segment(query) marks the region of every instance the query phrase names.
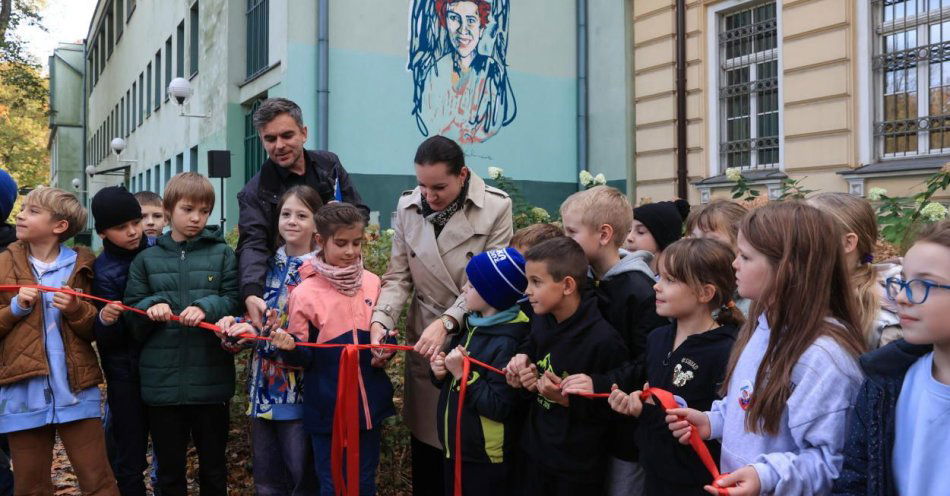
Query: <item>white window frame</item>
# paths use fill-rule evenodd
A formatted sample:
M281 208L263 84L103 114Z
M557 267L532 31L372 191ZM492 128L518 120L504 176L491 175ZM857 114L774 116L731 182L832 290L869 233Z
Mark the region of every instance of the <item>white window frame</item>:
M866 36L867 45L871 51L868 55L859 50L858 67L863 73L868 75L866 102L870 102L870 110L865 116L873 116L873 119L861 120L868 123L866 150L867 163L942 156L950 154L950 146L930 151L930 126L917 128L917 152L884 153L884 137L875 135L876 124L884 121L884 90L882 78L884 71L874 70L872 58L882 54L884 36L903 30L890 30L885 28L902 24L902 22L890 21L882 25L882 33L877 33L877 20L884 14L874 10L882 7L882 2L875 2L873 9L869 2L858 2L858 37ZM950 21L950 7L945 7L940 11L928 11L904 18L903 24L910 20L910 24L917 26L917 50L923 49L929 46L931 21ZM918 62L916 69L917 87L917 120L930 118L930 60L928 58ZM918 19L925 15L929 20L924 24L918 24ZM863 68L861 58L864 54L867 58Z
M708 132L710 176L725 174L726 165L720 158L720 142L722 138L722 123L725 119L723 110L720 106L719 92L721 77L721 70L719 62L719 43L718 38L723 17L734 11L743 10L761 3L768 3L761 0L726 0L707 8L706 31L706 42L707 82L706 86L707 102L707 114L709 118ZM776 6L776 29L777 33L776 58L778 70L778 163L774 166L780 170L784 170L784 88L782 19L783 15L783 8L781 0L773 0ZM755 129L755 98L751 98L750 113L752 119L749 129ZM753 152L754 158L748 170L754 170L757 157Z

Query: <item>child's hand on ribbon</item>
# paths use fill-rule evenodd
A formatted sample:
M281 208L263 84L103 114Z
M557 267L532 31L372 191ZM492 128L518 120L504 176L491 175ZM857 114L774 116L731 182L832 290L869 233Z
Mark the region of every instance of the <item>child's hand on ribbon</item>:
M447 373L445 362L446 354L443 352L439 352L437 355L433 356L430 362L430 366L433 373L436 379L440 380L444 379Z
M567 395L562 392L561 383L561 379L550 371L545 371L538 381L537 386L538 391L541 396L550 401L565 407L569 407L569 400Z
M695 409L685 408L668 409L666 421L674 437L678 439L681 444L689 445L689 437L692 429L696 429L699 434L701 439L705 440L709 439L711 432L711 428L708 416L704 413Z
M148 318L156 322L166 322L170 320L173 314L169 305L165 303L160 303L149 307L146 311Z
M468 355L464 347L459 346L454 349L446 356L444 361L445 367L456 379L462 379L464 357Z
M594 393L593 384L591 377L585 374L575 374L567 377L561 382L561 388L564 394L590 394Z
M100 312L100 320L107 325L113 325L118 320L122 313L123 309L119 300L104 306Z
M232 342L237 345L243 345L246 343L255 340L252 338L238 336L247 335L255 336L258 334L252 324L246 322L242 322L231 326L224 330L224 334L223 339Z
M296 343L292 335L281 329L276 329L271 336L271 342L278 350L289 351L296 349Z
M709 493L715 495L720 495L724 489L731 496L756 496L760 494L761 488L761 483L755 467L747 465L731 473L725 474L711 485L707 485L703 488Z
M31 309L34 305L39 297L39 290L34 288L27 288L23 287L18 290L17 299L19 306L24 309Z
M620 390L616 383L611 386L611 393L608 402L613 410L621 414L634 417L639 417L642 412L643 402L641 401L639 392L634 393L629 395Z
M506 381L508 385L514 388L523 388L524 386L520 379L520 373L528 364L528 357L524 354L517 354L510 359L504 370L505 372Z
M194 327L198 326L205 318L205 312L200 308L196 306L188 306L179 314L180 321L184 326Z
M519 376L519 380L522 385L527 391L536 393L538 390L538 371L536 365L532 363L520 370Z
M79 310L80 306L80 302L78 298L72 294L62 293L53 293L53 306L65 314L72 314ZM62 286L63 289L70 290L72 289L67 286Z
M214 330L215 335L223 341L227 339L227 332L232 326L236 325L237 321L236 317L230 316L225 316L218 321L215 325L220 329L215 331Z

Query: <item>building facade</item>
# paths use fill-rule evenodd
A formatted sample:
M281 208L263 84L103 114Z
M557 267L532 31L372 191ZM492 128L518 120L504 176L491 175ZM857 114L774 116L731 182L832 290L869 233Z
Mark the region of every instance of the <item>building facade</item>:
M950 1L929 0L637 0L633 10L636 111L636 198L668 199L676 195L676 152L681 145L686 147L691 202L706 202L713 197L727 195L733 183L723 176L727 167L738 167L751 184L775 197L785 178L800 180L808 189L866 194L873 187L885 188L894 196L915 190L950 157L950 49ZM676 115L676 6L685 3L686 119L680 122ZM679 125L686 125L686 144L675 141Z
M427 135L444 134L462 143L470 167L485 177L489 166L500 167L519 184L528 200L552 210L578 187L578 172L604 173L609 183L626 190L633 166L633 68L629 44L634 0L577 0L561 2L538 0L413 0L332 2L321 0L99 0L85 41L86 161L97 173L88 177L90 196L103 186L125 182L131 190L161 191L175 173L188 170L208 174L207 151L228 150L231 158L231 178L212 181L224 201L228 229L237 225L236 194L266 158L250 119L262 98L287 97L301 105L309 134L306 148L323 148L337 153L380 224L386 227L400 193L415 185L412 162L416 147ZM181 106L166 93L169 82L178 76L188 80L195 94ZM124 141L125 149L117 155L110 145L116 137Z
M51 163L50 185L70 191L80 192L85 190L84 162L83 113L83 88L84 68L83 45L75 43L60 43L48 60L50 75L50 101L49 124L50 132L48 144Z

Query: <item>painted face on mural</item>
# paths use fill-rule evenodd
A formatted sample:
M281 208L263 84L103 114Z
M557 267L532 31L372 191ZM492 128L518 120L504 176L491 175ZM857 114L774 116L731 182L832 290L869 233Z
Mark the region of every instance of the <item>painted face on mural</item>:
M304 144L307 139L307 126L300 127L289 114L284 113L279 115L262 127L259 132L263 145L270 159L279 166L283 168L288 168L302 175L305 169Z
M463 58L467 58L475 52L482 34L482 30L477 3L469 1L458 1L448 5L446 15L446 22L451 42L457 53Z

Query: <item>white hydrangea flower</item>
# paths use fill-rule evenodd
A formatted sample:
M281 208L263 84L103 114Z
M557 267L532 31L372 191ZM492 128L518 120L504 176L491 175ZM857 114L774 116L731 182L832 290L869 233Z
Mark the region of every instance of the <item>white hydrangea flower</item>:
M540 207L535 207L531 210L534 216L544 221L550 220L550 214L544 209Z
M592 184L594 180L594 178L588 170L582 170L579 174L579 178L581 185L588 186Z
M603 173L599 173L594 177L593 181L595 185L606 185L607 183L606 179Z
M935 202L929 202L919 211L924 218L932 222L940 221L946 217L948 210L942 204Z
M879 201L883 196L887 194L887 190L879 187L875 187L870 189L867 196L869 200L874 201Z
M395 232L395 230L391 228L385 230L385 234L388 236L394 236Z
M503 175L504 171L503 169L498 167L490 166L488 169L488 177L493 180L497 180Z
M736 182L742 179L741 171L737 168L727 168L725 171L725 176L731 181Z

